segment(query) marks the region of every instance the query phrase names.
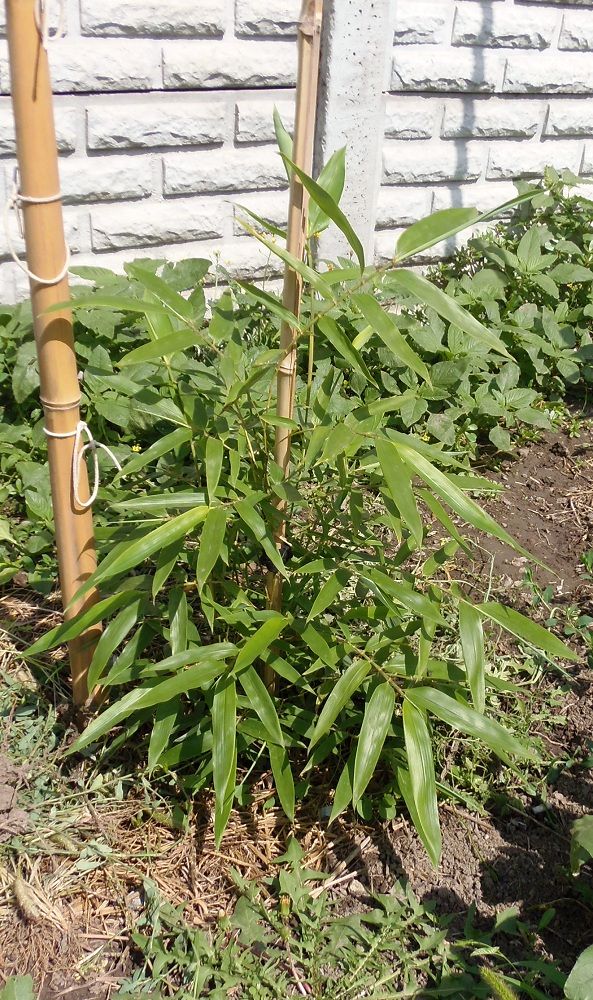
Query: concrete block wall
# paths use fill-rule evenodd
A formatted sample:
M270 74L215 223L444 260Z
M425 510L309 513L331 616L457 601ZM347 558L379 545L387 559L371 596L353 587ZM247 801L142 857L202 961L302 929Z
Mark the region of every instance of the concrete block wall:
M256 278L280 273L277 261L243 233L238 221L238 202L278 224L286 219L286 178L275 147L271 112L276 103L289 127L292 121L296 60L296 26L302 0L66 0L67 34L50 48L67 233L75 263L116 267L136 256L177 258L216 255L233 273ZM345 200L357 229L379 259L390 257L400 228L435 209L472 203L488 209L514 193L514 176L540 176L547 163L593 176L593 0L364 0L326 0L325 71L328 81L317 148L327 155L346 140L350 145L350 177ZM0 40L0 200L10 192L15 162L6 41ZM10 301L26 295L27 277L10 261L7 239L0 224L0 301ZM22 251L13 217L11 233Z
M541 177L546 164L587 176L593 174L593 0L394 0L394 47L386 102L383 174L378 205L376 252L380 259L390 258L399 229L435 209L464 205L490 209L516 193L512 181L518 177Z
M244 234L237 221L238 202L280 224L287 216L287 179L275 146L272 115L275 103L291 125L296 71L296 29L301 3L297 0L66 0L67 33L49 47L66 227L74 265L94 264L116 268L134 257L218 257L222 265L237 275L262 277L280 272L275 258ZM3 3L0 6L0 199L3 205L14 181L14 139ZM27 294L28 279L10 259L4 227L0 221L0 302L15 301ZM16 249L23 254L15 217L11 219L11 233Z

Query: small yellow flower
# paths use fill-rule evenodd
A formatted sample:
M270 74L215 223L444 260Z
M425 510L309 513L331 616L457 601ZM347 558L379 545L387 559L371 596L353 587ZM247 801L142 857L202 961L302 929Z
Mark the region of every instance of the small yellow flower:
M140 444L137 444L137 443L133 445L131 450L136 453L137 453L141 452L141 448Z

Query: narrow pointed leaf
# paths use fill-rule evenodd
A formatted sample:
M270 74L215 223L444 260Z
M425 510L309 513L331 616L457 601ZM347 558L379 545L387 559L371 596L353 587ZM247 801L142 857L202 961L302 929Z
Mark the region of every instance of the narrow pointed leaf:
M317 179L318 185L330 195L336 204L339 204L344 190L346 162L346 147L342 147L333 154L324 166ZM326 229L330 222L329 218L315 202L311 201L309 209L309 235L314 236Z
M311 740L310 749L328 732L337 717L367 677L370 669L370 663L367 659L353 662L339 679L325 701L314 730Z
M390 682L383 682L376 687L367 703L358 741L354 767L353 790L353 805L357 805L372 777L377 765L388 733L392 723L395 701L395 692Z
M411 484L411 475L408 467L400 458L396 447L392 442L378 439L376 445L377 455L388 490L404 522L409 529L418 547L422 546L424 534L423 523L418 510Z
M89 691L93 691L101 677L112 655L137 622L141 603L144 599L143 595L137 595L136 599L127 607L120 611L118 615L108 623L101 635L95 649L88 673L87 682Z
M408 227L400 237L397 243L397 257L398 261L417 254L459 232L476 221L480 215L476 208L450 208L435 212Z
M268 748L271 766L277 793L282 807L289 820L294 820L295 812L295 794L294 781L287 752L285 748L269 742Z
M508 351L501 340L461 306L449 295L422 276L409 270L397 269L389 273L389 279L416 297L420 302L433 309L441 316L460 329L473 339L506 358L510 358Z
M240 649L235 662L235 672L238 673L266 653L281 633L288 623L287 619L279 614L274 614L262 624L255 634L248 639Z
M137 600L137 594L133 591L121 592L106 598L93 605L86 611L70 620L66 621L48 632L30 646L26 651L26 656L34 656L52 649L69 641L104 619L108 618L113 612Z
M475 708L478 712L483 713L485 708L485 658L483 628L481 615L474 607L465 601L461 601L459 607L459 627L462 650L473 703Z
M185 652L188 647L188 605L186 593L183 587L176 587L171 590L168 607L170 627L170 643L172 656Z
M262 547L264 551L279 573L285 577L288 575L280 554L269 533L268 528L263 519L252 504L247 500L236 501L235 506L238 515Z
M253 667L250 666L238 673L238 679L253 709L258 716L268 732L271 743L281 747L285 745L275 705L262 679Z
M351 224L332 196L318 183L310 177L293 162L289 159L283 157L292 171L296 174L314 202L318 205L321 210L342 232L357 258L362 272L365 267L365 257L362 245Z
M518 638L547 653L551 656L574 661L578 660L579 656L558 638L540 625L515 610L494 602L489 602L476 605L476 610L482 615L493 621Z
M236 687L234 678L227 676L220 679L216 686L212 707L212 721L213 743L212 755L213 763L213 781L216 798L215 809L215 834L217 846L219 845L230 813L229 798L231 803L235 785L236 759Z
M377 300L371 294L358 294L353 296L354 303L359 308L367 322L397 359L417 373L421 378L430 383L430 377L428 369L420 357L409 345L401 333L392 317L385 311Z
M162 755L168 748L182 701L177 697L156 707L155 714L155 720L151 734L148 753L148 767L152 772L158 763Z
M117 363L118 367L122 368L137 364L142 364L166 357L178 352L184 352L191 348L198 346L204 340L194 330L184 329L145 344L124 355Z
M332 604L338 595L347 585L350 579L350 572L345 569L337 569L324 584L318 594L310 610L307 620L309 622L318 617Z
M356 371L375 386L376 384L360 354L354 347L352 343L334 319L328 316L323 316L318 320L317 325L318 329L334 348L351 366Z
M301 330L301 324L298 318L288 309L284 306L278 298L247 282L243 281L238 281L238 283L248 294L253 299L263 305L271 312L293 329Z
M350 756L343 769L335 789L333 805L329 821L330 826L340 814L352 803L353 788L354 766L356 751L356 747L351 752Z
M429 731L423 712L408 700L404 698L403 711L403 724L411 791L420 825L419 832L432 862L436 869L440 861L442 843L438 810L434 764L434 754Z
M210 509L203 526L199 547L196 573L199 592L201 593L220 555L224 543L228 513L224 507L215 507Z
M454 728L470 736L481 740L500 756L513 755L522 759L533 759L533 752L502 726L435 688L409 688L406 696L416 707L423 711L429 711Z
M291 174L286 160L291 160L293 155L293 141L292 137L285 127L277 107L274 107L273 116L274 127L277 144L280 152L282 156L288 180L290 181Z
M147 449L139 454L134 456L125 463L122 473L118 473L118 477L130 475L142 469L147 465L173 450L174 450L190 440L191 436L190 428L180 427L157 441Z

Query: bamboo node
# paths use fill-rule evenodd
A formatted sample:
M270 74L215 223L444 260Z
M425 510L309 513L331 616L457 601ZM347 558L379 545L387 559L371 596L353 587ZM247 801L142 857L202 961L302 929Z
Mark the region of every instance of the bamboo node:
M72 459L72 490L75 503L80 510L86 510L91 507L97 498L100 482L98 459L98 449L104 450L120 474L122 470L122 466L112 450L106 445L95 440L89 427L84 421L79 421L75 430L68 432L53 432L44 426L44 432L48 438L60 439L75 438ZM91 452L93 459L93 488L87 500L82 500L79 493L80 472L83 460L87 452ZM83 444L83 435L87 435L87 442Z

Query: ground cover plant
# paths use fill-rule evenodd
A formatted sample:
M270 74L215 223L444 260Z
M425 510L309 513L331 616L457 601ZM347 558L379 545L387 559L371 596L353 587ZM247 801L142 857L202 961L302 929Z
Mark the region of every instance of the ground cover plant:
M250 805L254 781L271 768L276 796L290 819L322 778L328 790L327 817L335 821L351 803L362 818L402 812L402 798L434 863L441 853L436 794L455 795L455 775L435 772L434 753L452 731L490 760L494 750L506 767L538 768L524 728L500 724L517 679L512 662L501 672L487 638L492 625L534 650L539 663L572 655L555 636L492 597L460 588L452 571L454 556L469 550L459 520L513 547L507 531L471 499L475 491L492 490L492 483L471 474L466 459L493 426L463 422L465 392L474 400L481 386L513 382L529 395L506 416L488 415L502 429L548 422L550 384L559 392L562 370L540 384L528 364L520 364L515 332L490 322L454 281L445 292L400 267L377 272L343 261L327 274L300 265L308 293L298 323L268 291L234 283L208 314L203 289L208 262L191 260L175 267L143 260L127 267L125 278L97 268L80 272L94 287L77 291L76 314L84 364L82 385L94 429L124 461L123 475L102 489L98 514L102 603L97 613L108 623L92 666L92 679L105 687L111 702L75 744L88 766L102 768L144 738L153 779L169 781L184 802L214 786L216 836L220 840L233 805ZM3 452L5 512L26 513L29 521L11 518L4 527L4 581L26 571L38 587L51 582L51 530L39 413L33 400L34 363L20 342L28 321L24 306L13 312L5 328L16 394L14 431ZM278 324L285 319L298 330L297 406L292 418L279 417L274 406ZM397 248L402 260L476 217L466 211L433 219L430 240L424 223L412 228ZM286 481L269 455L278 426L293 434L293 466ZM212 977L237 974L224 965L225 928L218 944L200 943ZM32 663L92 619L59 628L32 646ZM343 228L333 167L326 182L335 195L330 201L309 181L312 193ZM282 613L267 607L266 585L272 572L284 577ZM179 957L190 941L171 913L167 939L181 935ZM253 956L239 947L232 957L244 970ZM153 934L144 945L153 971ZM269 232L259 237L283 257ZM578 357L580 377L587 378L586 357ZM311 232L325 223L319 207ZM288 530L276 542L288 509ZM442 333L438 346L429 341L436 328Z

